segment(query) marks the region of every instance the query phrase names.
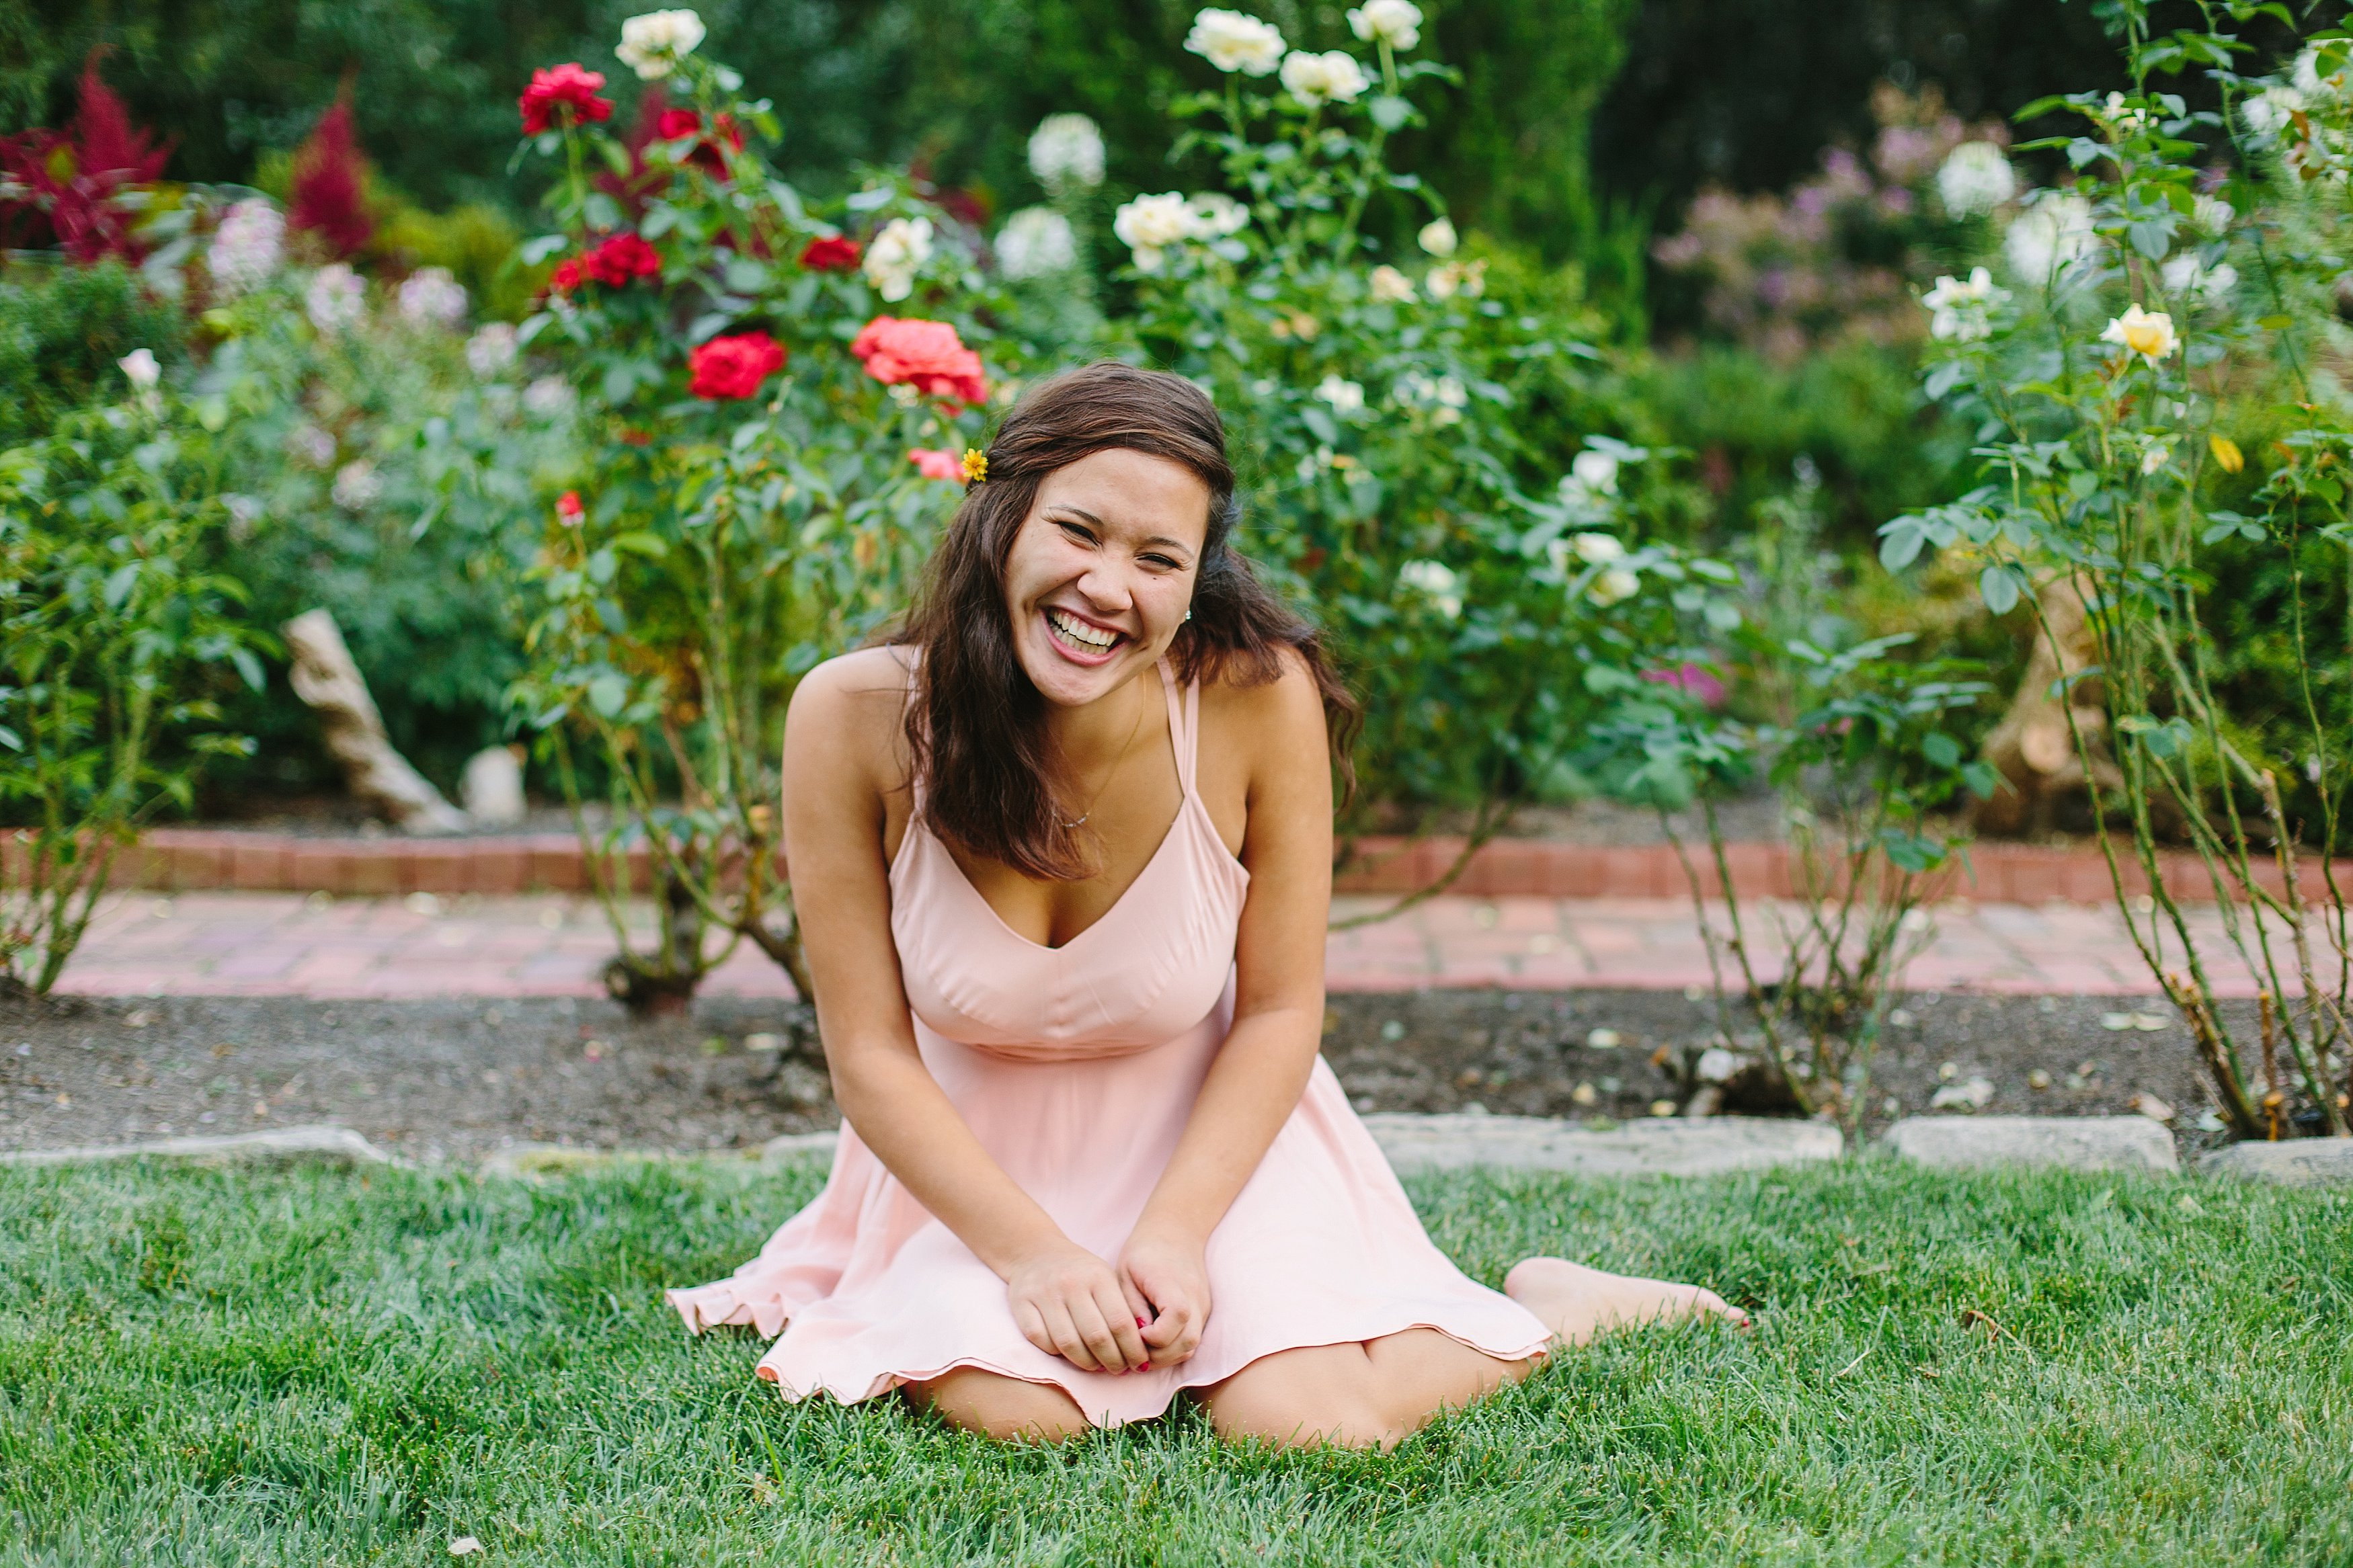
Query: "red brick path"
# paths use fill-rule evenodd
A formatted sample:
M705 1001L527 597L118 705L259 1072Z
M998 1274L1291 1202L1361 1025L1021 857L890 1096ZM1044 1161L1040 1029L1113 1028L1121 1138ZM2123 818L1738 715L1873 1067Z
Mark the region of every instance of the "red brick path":
M614 939L596 904L559 894L336 899L322 893L210 892L115 895L102 910L64 977L64 990L94 994L280 994L327 997L595 994ZM1687 904L1663 899L1438 898L1391 921L1333 933L1328 979L1334 991L1391 991L1430 986L1679 989L1708 981L1707 956ZM2147 994L2156 990L2112 908L1951 902L1936 911L1937 938L1907 974L1913 988L2021 994ZM707 983L712 994L790 995L784 973L746 943ZM2251 996L2258 987L2242 967L2224 961L2216 910L2196 914L2211 968L2229 994ZM1771 932L1769 903L1749 907L1752 934ZM1337 900L1339 917L1387 903L1360 896Z

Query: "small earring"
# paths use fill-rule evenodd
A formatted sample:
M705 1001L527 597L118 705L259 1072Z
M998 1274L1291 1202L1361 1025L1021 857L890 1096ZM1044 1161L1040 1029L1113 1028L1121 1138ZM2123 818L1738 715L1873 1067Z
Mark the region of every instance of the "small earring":
M1189 607L1184 618L1184 622L1190 622L1193 618L1193 612Z

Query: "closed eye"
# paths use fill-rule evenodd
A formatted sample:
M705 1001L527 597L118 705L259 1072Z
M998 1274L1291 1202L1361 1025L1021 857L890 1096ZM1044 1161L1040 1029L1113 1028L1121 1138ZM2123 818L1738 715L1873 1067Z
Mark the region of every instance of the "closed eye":
M1081 524L1065 519L1056 519L1054 523L1070 536L1090 545L1096 543L1096 537L1092 531Z

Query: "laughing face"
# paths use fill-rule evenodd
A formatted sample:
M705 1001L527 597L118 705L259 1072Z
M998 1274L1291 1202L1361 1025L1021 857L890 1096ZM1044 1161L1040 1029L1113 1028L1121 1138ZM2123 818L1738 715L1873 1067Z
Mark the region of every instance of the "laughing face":
M1116 689L1165 654L1188 611L1208 523L1209 489L1189 470L1166 459L1122 448L1093 453L1046 477L1010 550L1005 574L1007 602L1017 655L1035 687L1050 700L1064 707L1084 706Z

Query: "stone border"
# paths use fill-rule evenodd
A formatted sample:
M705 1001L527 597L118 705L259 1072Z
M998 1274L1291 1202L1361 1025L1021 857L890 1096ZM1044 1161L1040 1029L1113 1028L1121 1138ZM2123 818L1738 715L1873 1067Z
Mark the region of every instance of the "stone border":
M2008 1165L2055 1166L2085 1171L2128 1170L2173 1173L2180 1168L2173 1137L2164 1125L2138 1115L2083 1117L1933 1115L1901 1119L1883 1134L1883 1144L1894 1155L1936 1169L1972 1169Z
M51 1149L0 1152L0 1163L32 1166L148 1158L180 1160L208 1163L267 1163L312 1160L348 1164L393 1164L393 1159L353 1129L327 1124L306 1124L234 1135L178 1137L127 1144L71 1146Z
M392 897L412 893L509 895L535 891L585 893L591 884L578 842L571 834L543 833L458 838L314 837L219 828L167 827L152 830L122 860L116 885L165 891L237 889ZM1684 873L1669 846L1605 847L1529 839L1499 839L1482 846L1448 892L1471 897L1626 898L1679 900L1689 896ZM1952 895L1991 903L2106 905L2112 891L2106 864L2094 848L1990 843L1972 847L1969 868L1951 886ZM1380 895L1412 891L1442 877L1461 850L1460 839L1367 838L1335 881L1340 893ZM1796 891L1786 846L1751 842L1726 847L1734 889L1743 897L1793 897ZM2164 873L2179 898L2197 902L2208 882L2193 855L2168 851ZM632 885L649 886L646 857L640 851L629 858ZM1721 886L1712 868L1703 868L1703 885L1712 896ZM2128 887L2144 891L2137 868L2127 868ZM2353 859L2338 874L2353 881ZM0 842L0 856L23 851Z

